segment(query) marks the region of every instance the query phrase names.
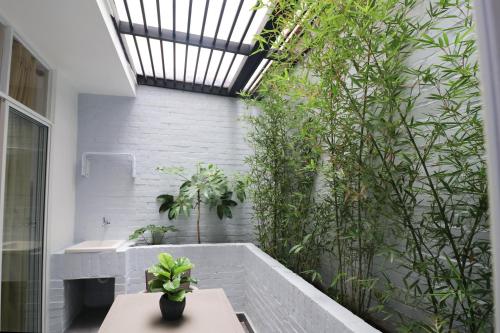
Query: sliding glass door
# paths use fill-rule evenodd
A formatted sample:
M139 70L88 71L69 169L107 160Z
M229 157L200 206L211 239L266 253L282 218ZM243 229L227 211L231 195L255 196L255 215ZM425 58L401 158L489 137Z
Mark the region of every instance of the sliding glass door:
M0 293L1 297L0 332L41 332L42 320L43 255L46 175L47 161L48 127L26 116L10 106L8 114L8 125L6 150L3 227L2 232L1 288Z

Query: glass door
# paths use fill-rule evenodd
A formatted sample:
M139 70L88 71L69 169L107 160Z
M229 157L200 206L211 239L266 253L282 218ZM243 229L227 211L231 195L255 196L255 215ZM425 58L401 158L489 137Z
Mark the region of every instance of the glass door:
M3 221L1 276L1 294L0 332L41 332L42 320L43 260L43 250L45 210L45 199L48 133L47 127L9 106L8 119L7 145L5 173L4 208Z

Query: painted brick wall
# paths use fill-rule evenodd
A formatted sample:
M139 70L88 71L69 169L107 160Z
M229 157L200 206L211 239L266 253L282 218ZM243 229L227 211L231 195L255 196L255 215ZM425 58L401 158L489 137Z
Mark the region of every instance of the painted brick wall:
M85 152L126 152L135 154L137 162L137 175L134 181L131 176L131 162L123 157L90 157L90 176L86 178L77 173L77 201L75 241L94 239L125 239L135 228L153 223L173 224L180 230L166 239L170 243L196 243L196 232L194 216L170 222L165 215L160 217L155 197L163 193L176 193L181 181L178 177L160 174L154 169L158 166L182 166L192 171L198 162L214 163L223 168L228 175L245 171L244 158L251 152L245 141L245 125L241 117L249 110L240 99L165 89L139 86L136 98L89 95L80 95L79 100L78 156ZM254 237L250 217L250 205L246 203L235 208L233 219L220 221L213 211L203 210L201 228L202 242L228 242L253 241ZM103 216L112 223L104 227L102 223Z
M199 289L223 288L235 311L245 313L257 333L324 333L339 332L352 333L356 332L371 333L380 332L324 294L252 244L230 243L232 244L204 244L121 247L117 252L99 253L60 253L52 255L52 275L51 287L54 295L50 304L50 332L55 333L62 332L70 323L72 318L64 311L69 307L77 308L80 300L69 293L67 280L111 277L115 279L114 295L137 293L145 289L144 271L148 267L157 262L157 255L162 252L169 252L175 257L186 256L195 264L191 275L199 280Z

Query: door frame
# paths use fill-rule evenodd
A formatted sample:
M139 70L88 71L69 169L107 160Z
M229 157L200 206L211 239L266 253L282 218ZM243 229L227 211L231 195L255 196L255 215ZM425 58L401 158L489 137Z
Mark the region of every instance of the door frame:
M47 128L46 168L45 171L45 187L44 191L45 195L44 206L43 223L42 270L42 296L40 305L42 310L41 319L41 328L43 333L47 324L47 311L48 275L48 267L47 260L49 260L48 251L48 233L49 227L48 223L49 211L49 196L51 148L52 123L32 110L8 96L0 92L0 282L2 274L2 260L3 234L4 213L5 191L5 186L8 126L10 107L33 121ZM1 286L0 288L0 298L1 296ZM0 313L0 323L1 321L1 311ZM0 299L0 307L1 305L1 297Z
M11 106L19 112L31 119L40 123L48 127L46 168L45 181L44 227L43 242L43 262L42 305L42 332L48 331L48 316L49 304L48 295L50 284L50 268L49 257L50 241L49 222L50 196L49 189L51 185L50 175L52 156L52 135L55 104L55 88L56 72L53 67L40 53L37 49L32 47L32 43L16 30L16 29L2 13L0 13L0 22L4 29L4 39L2 45L3 51L1 56L0 81L0 278L2 266L3 226L6 152L9 106ZM10 69L12 52L12 44L15 37L48 71L47 106L47 115L43 116L9 96Z

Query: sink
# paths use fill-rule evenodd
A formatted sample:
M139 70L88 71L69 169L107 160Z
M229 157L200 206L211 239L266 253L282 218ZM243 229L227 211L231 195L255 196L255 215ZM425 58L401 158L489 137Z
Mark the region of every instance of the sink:
M114 251L126 242L123 240L107 240L97 241L89 240L91 241L86 241L76 244L65 249L65 253L73 253L94 252L110 252Z

